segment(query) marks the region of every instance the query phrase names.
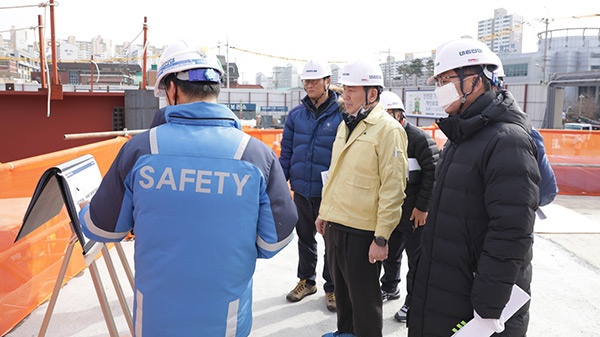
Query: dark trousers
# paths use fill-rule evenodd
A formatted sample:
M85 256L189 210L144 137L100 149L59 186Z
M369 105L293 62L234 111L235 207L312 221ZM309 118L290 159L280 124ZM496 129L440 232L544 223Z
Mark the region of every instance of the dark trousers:
M381 278L381 289L387 292L392 292L396 290L401 280L400 270L401 268L402 252L406 250L408 261L408 271L406 277L406 283L407 295L403 304L409 305L410 301L413 282L416 265L421 247L421 234L424 227L419 227L413 232L412 226L414 221L410 221L410 213L403 211L402 217L400 223L392 233L388 242L388 258L383 261L383 268L384 272Z
M306 279L309 283L314 284L316 279L316 269L318 254L316 236L315 221L318 215L321 198L306 198L294 192L294 200L298 213L298 220L296 226L296 233L298 237L298 250L299 258L297 275L299 279ZM334 292L334 286L330 273L327 259L325 253L323 271L322 275L325 280L324 289L327 292Z
M335 291L337 311L337 328L339 332L352 333L358 337L381 337L383 325L382 312L382 301L379 282L379 277L381 269L381 263L370 264L368 257L369 248L373 240L373 232L357 230L331 223L326 226L325 236L327 256L335 285Z

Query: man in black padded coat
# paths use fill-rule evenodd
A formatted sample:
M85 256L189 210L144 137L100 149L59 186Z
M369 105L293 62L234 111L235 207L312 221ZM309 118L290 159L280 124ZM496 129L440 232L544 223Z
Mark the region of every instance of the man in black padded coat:
M501 315L515 285L531 294L533 228L538 201L538 187L540 175L536 159L537 148L530 136L531 126L527 116L521 110L510 93L506 91L497 92L492 89L493 73L498 64L486 45L476 40L463 38L449 42L438 48L433 76L427 83L436 84L435 92L439 105L450 115L437 123L448 138L437 165L435 185L426 225L424 229L421 254L418 262L408 317L409 337L451 336L462 321L467 322L474 318L482 320L496 336L525 337L529 319L529 301L510 318Z

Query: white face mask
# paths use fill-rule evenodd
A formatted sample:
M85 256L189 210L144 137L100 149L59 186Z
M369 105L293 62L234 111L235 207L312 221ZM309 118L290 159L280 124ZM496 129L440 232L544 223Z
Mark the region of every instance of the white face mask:
M434 93L438 101L439 106L446 110L449 106L460 98L460 96L456 88L455 83L450 82L440 87L435 87Z

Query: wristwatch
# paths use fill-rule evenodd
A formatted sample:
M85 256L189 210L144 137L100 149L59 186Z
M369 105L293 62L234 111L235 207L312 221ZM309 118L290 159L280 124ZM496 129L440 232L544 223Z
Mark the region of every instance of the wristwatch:
M376 236L374 239L374 241L378 246L383 247L387 245L387 241L384 237L380 236Z

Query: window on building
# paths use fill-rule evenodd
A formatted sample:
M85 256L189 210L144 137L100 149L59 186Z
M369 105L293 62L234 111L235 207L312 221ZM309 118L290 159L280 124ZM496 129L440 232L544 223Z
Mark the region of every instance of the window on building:
M596 71L600 70L600 65L592 65L591 68L591 70Z
M528 66L527 62L522 64L516 64L504 65L504 68L506 76L509 77L527 76L528 74Z
M79 81L79 75L78 71L70 71L68 72L69 76L69 84L80 84Z

